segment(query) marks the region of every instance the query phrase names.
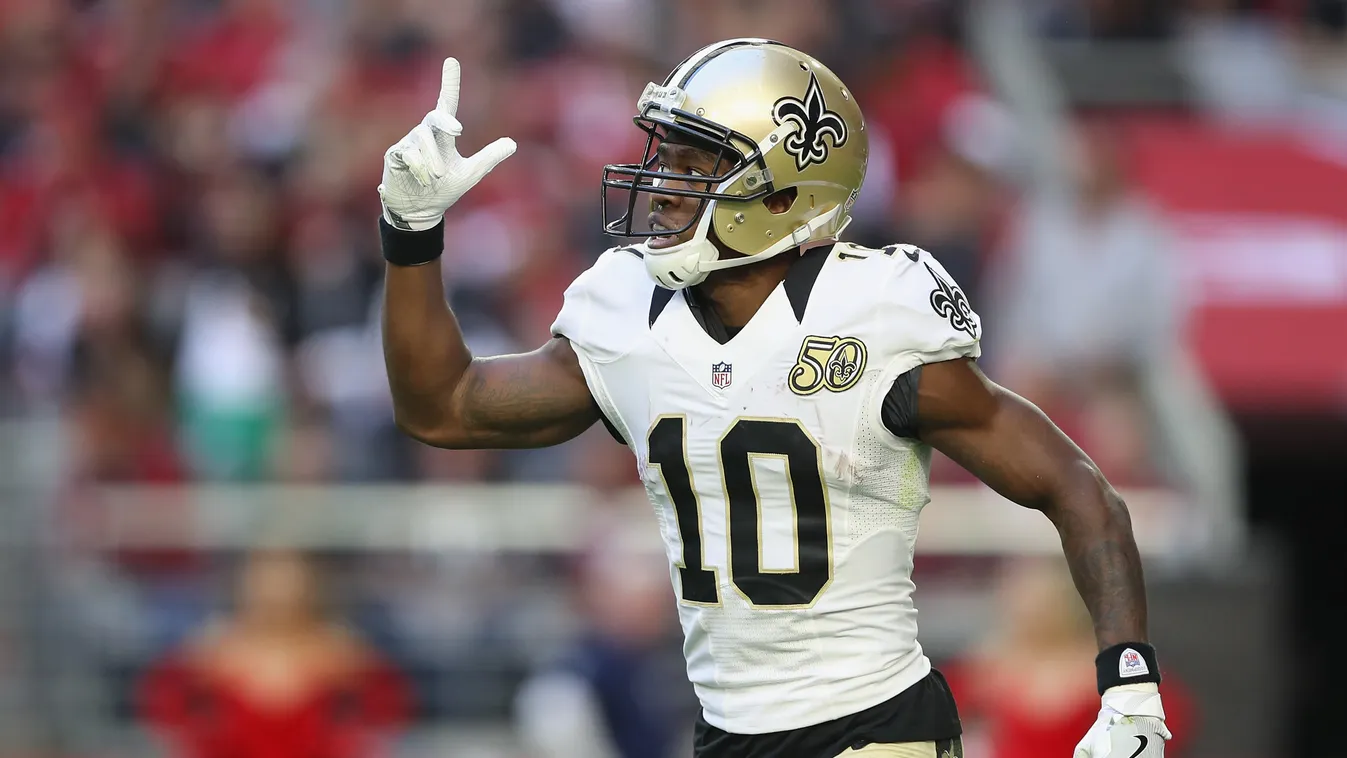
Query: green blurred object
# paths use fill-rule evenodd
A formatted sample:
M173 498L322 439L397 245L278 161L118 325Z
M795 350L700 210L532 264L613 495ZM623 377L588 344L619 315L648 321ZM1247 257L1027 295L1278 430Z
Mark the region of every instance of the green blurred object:
M284 408L278 397L258 398L251 402L223 404L198 396L188 395L180 401L181 434L194 474L201 479L216 481L257 481L270 476L284 416Z

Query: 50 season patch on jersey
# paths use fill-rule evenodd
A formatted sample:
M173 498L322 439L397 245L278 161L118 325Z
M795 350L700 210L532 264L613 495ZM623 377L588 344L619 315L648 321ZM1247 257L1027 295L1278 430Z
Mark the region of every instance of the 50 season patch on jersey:
M867 349L862 341L854 337L822 336L811 335L804 338L795 364L789 374L788 383L792 392L798 395L811 395L825 388L833 392L842 392L855 385L866 367Z

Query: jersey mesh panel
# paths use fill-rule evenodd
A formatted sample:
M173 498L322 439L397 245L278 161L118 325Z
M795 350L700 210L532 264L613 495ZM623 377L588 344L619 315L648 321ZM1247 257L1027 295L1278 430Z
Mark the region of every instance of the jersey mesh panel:
M915 533L921 509L928 500L927 475L930 457L929 448L916 444L906 453L897 453L874 431L879 425L878 404L862 403L855 444L856 469L850 506L850 544L857 544L881 529L896 528L908 533ZM873 397L874 383L881 379L878 372L866 381L866 395ZM894 462L885 466L886 459Z

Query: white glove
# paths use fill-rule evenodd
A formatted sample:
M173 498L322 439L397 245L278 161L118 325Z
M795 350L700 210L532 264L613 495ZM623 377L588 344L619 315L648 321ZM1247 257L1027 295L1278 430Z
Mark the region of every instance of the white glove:
M1154 682L1111 687L1103 693L1101 710L1095 722L1075 749L1073 758L1163 758L1164 742L1173 736L1164 723L1165 716L1157 686Z
M385 219L395 228L420 232L440 224L444 212L500 163L516 151L516 143L508 138L500 138L468 158L459 155L455 139L462 133L462 126L456 117L460 87L460 64L455 58L447 58L443 64L441 89L436 107L401 140L386 151L381 183L378 188Z

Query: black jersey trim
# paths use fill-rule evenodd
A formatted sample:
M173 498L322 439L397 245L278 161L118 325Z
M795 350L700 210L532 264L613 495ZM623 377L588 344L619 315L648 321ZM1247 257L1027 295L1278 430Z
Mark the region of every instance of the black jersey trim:
M649 312L649 326L653 327L655 322L675 293L675 291L658 286L653 288Z
M829 244L806 250L791 267L784 280L784 289L798 322L802 323L809 300L818 277L834 246Z
M627 441L623 437L617 428L604 411L602 407L594 397L591 390L591 402L594 408L598 413L601 421L611 436L619 443L625 446L629 446ZM570 343L570 338L564 334L559 332L553 332L553 337L565 339ZM571 348L574 349L573 343Z
M809 249L792 264L783 281L783 287L798 323L802 322L816 282L834 246L830 244ZM721 321L715 311L698 296L696 286L681 290L690 311L709 336L724 345L733 336ZM677 291L655 286L652 293L648 323L651 328Z
M922 365L918 365L897 377L883 399L881 409L881 420L887 430L899 438L918 439L917 420L918 394Z
M629 443L625 440L620 432L596 401L592 401L597 412L598 411L601 422L611 436L620 444L629 447Z

